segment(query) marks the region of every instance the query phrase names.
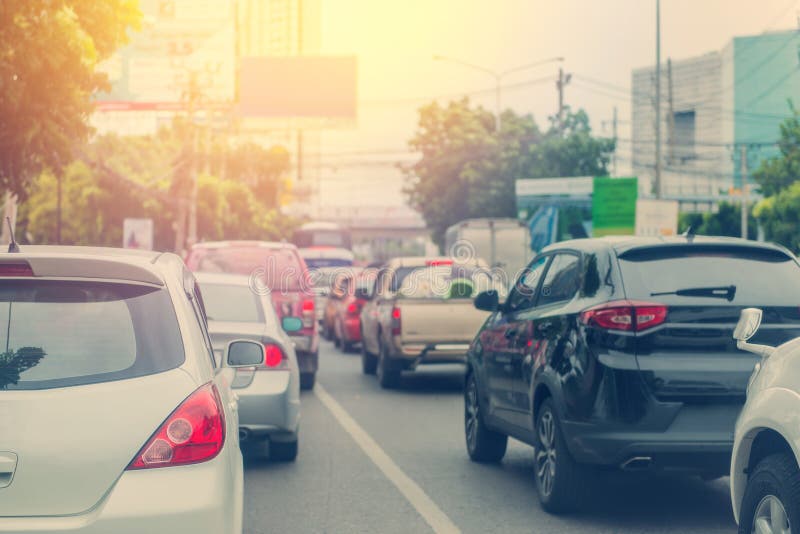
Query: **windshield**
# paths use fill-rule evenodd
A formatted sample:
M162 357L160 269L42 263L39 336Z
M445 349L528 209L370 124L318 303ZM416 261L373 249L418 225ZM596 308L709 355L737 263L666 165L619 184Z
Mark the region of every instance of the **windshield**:
M0 389L47 389L127 379L165 371L181 365L184 359L183 347L174 310L167 291L149 287L115 284L53 281L0 281Z
M208 321L258 323L264 323L265 320L260 297L248 286L204 283L200 286Z
M224 247L218 248L195 249L187 263L192 270L199 272L240 274L257 277L264 282L267 288L275 292L298 291L302 289L305 283L306 270L302 261L296 251L292 249L277 249L257 247Z

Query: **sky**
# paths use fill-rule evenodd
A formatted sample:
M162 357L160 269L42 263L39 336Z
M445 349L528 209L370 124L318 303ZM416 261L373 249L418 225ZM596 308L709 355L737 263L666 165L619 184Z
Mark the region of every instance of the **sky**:
M417 107L434 98L446 99L494 87L490 75L455 64L432 60L434 55L454 57L498 72L559 55L565 58L562 64L551 63L506 77L504 84L549 79L503 91L502 106L533 115L541 127L557 109L556 75L560 66L574 77L565 92L565 104L588 111L595 133L611 136L610 120L617 105L620 138L629 132L630 109L628 92L632 69L655 63L655 0L407 0L403 2L384 0L322 0L322 54L356 54L359 64L359 117L354 127L322 133L323 166L321 173L321 196L327 204L357 205L366 202L379 205L402 205L402 176L392 162L413 158L407 151L407 142L414 132ZM800 15L800 0L661 0L662 60L684 58L722 49L732 37L798 27ZM494 93L471 97L473 101L493 110Z

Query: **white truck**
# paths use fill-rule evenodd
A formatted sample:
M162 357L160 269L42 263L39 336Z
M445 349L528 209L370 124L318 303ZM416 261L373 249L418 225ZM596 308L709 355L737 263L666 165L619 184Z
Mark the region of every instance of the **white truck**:
M509 287L518 275L525 268L532 258L530 231L524 222L514 218L478 218L464 220L449 227L445 234L445 253L461 260L471 256L475 259L479 258L487 262L490 268L500 273Z
M421 364L465 363L468 347L489 313L475 309L473 301L476 294L493 288L503 294L505 290L501 281L493 277L484 261L475 259L463 262L447 257L440 258L406 257L392 260L380 268L373 290L356 292L356 297L366 300L361 313L362 345L362 365L364 374L377 374L381 387L388 388L396 385L402 371L413 370Z

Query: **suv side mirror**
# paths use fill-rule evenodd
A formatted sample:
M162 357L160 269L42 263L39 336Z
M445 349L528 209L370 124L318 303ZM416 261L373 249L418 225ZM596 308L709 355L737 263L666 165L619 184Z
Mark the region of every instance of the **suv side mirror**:
M500 305L498 292L495 290L489 290L480 293L475 297L474 306L479 310L492 312L497 311Z
M739 320L733 334L733 338L737 340L737 347L741 350L747 351L761 356L765 358L769 356L774 352L775 348L766 345L754 344L749 343L748 340L752 338L758 330L762 319L762 310L757 308L746 308L741 311Z
M228 344L226 352L226 358L227 366L232 368L258 366L264 364L265 358L265 350L263 344L249 340L234 340Z

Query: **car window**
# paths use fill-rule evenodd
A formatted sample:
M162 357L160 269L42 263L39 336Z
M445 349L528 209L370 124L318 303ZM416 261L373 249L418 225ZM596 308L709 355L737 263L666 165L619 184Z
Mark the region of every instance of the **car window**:
M15 281L0 281L0 389L45 389L127 379L161 372L181 366L185 357L176 316L169 295L165 289L124 284L53 281Z
M732 305L748 305L797 306L800 301L800 267L795 260L782 251L759 247L745 246L697 245L651 247L632 250L618 256L626 297L636 299L656 299L667 304L691 305L715 303L726 304L727 300L693 295L677 295L676 291L682 290L733 286L735 290L730 301Z
M263 323L265 319L258 296L249 286L211 283L203 283L201 289L206 308L207 317L208 321L255 323Z
M301 290L306 282L306 270L303 263L296 250L292 248L270 248L254 246L230 246L232 247L211 248L193 253L193 257L187 263L193 271L204 272L227 273L248 275L257 275L270 290L283 292Z
M576 295L580 286L580 256L570 253L559 253L554 256L549 266L541 288L539 299L535 305L542 306L558 302L570 300Z
M505 297L505 288L501 281L492 277L490 271L473 265L457 264L450 265L436 265L414 268L407 272L403 278L397 292L397 298L420 299L465 299L474 298L478 293L493 289Z
M536 295L537 289L545 268L550 258L549 256L542 256L533 260L531 264L525 269L515 284L508 299L506 308L508 312L513 312L534 307L536 300Z

